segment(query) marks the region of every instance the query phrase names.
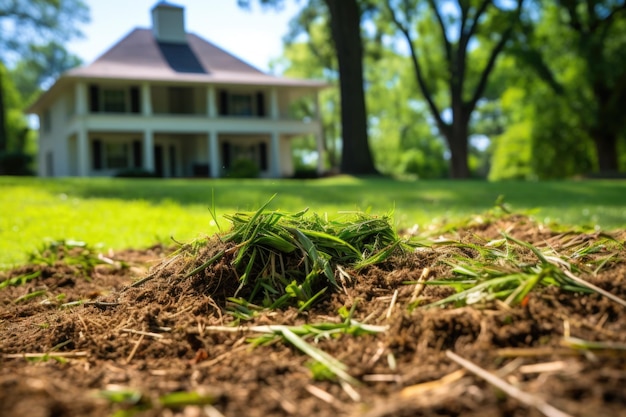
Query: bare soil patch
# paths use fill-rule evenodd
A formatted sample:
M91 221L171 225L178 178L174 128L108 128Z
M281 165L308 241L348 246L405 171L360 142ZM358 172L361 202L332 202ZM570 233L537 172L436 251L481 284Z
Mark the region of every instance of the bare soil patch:
M448 260L463 249L435 246L392 257L384 263L358 271L346 270L340 288L303 313L294 308L259 312L253 319L237 323L242 326L341 322L340 308L353 309L353 318L359 322L389 327L383 333L359 335L344 334L309 342L345 364L350 375L360 381L360 385L345 388L336 379L315 379L311 358L283 340L255 347L248 341L258 335L243 330L228 332L211 330L210 326L230 326L237 320L226 310L239 283L228 255L199 274L182 279L168 268L136 288L129 285L167 262L168 251L160 247L103 254L108 262L89 270L59 261L52 266L28 265L0 273L0 282L38 272L38 276L23 284L0 289L0 416L54 416L58 417L127 415L158 416L422 416L539 416L543 414L465 370L445 354L451 351L570 416L626 416L626 308L600 294L567 292L555 287L536 288L521 305L510 307L496 300L463 307L423 308L427 304L454 293L449 287L408 285L406 281L442 279L452 274ZM449 234L446 238L468 243L497 239L502 231L541 248L563 246L563 235L533 223L526 218L514 216L472 226ZM582 279L626 300L626 251L623 247L625 232L612 234L622 244L580 256L581 263L607 259L595 273L580 274ZM176 392L193 392L211 404L162 404L162 397ZM572 338L600 343L595 349L576 347L571 343ZM207 257L223 248L217 240L207 247ZM576 238L594 242L601 234L578 234ZM126 393L125 401L113 401L112 393ZM418 307L408 308L417 295L421 301ZM469 248L464 255L473 256Z

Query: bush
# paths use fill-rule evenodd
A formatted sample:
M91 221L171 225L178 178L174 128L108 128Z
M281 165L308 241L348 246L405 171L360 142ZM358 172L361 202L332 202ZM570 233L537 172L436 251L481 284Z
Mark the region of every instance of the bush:
M232 178L258 178L260 173L259 167L252 160L243 158L235 161L227 171L226 176Z
M131 169L126 169L118 171L115 175L115 177L122 178L152 178L156 177L156 173L140 168L129 168Z
M31 176L35 174L31 166L34 160L34 156L21 152L0 152L0 175Z
M297 168L292 176L293 179L314 179L319 178L320 175L318 173L316 168L302 167L298 168Z

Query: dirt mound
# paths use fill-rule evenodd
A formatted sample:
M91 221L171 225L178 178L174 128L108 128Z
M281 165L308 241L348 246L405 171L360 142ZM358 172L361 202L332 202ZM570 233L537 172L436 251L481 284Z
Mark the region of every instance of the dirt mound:
M308 310L294 306L270 310L241 299L240 273L233 267L234 245L215 238L207 239L194 266L178 262L163 247L95 255L100 261L88 267L70 264L62 257L0 273L0 315L0 416L119 416L142 415L220 416L316 415L377 416L540 416L544 402L569 416L626 416L626 308L618 302L626 298L626 251L623 246L625 234L554 232L518 215L476 223L436 238L434 242L395 254L382 263L357 270L333 265L337 288L325 293ZM497 278L534 273L543 280L543 266L557 277L524 293L501 295L501 287L455 299L474 271L482 281L490 274ZM532 398L534 405L523 404L523 396L510 395L456 363L449 351L476 364ZM618 301L567 280L570 274L612 294ZM188 273L219 253L225 255L195 273ZM298 340L314 347L316 356L303 352ZM329 355L338 371L319 365ZM427 305L451 297L450 303L429 309ZM441 280L453 278L455 285L437 284ZM488 264L490 268L476 272L479 264Z

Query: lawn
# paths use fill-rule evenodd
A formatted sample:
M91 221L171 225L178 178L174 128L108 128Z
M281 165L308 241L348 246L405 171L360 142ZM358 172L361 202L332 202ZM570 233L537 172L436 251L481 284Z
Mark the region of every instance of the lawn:
M605 229L626 228L626 181L485 182L481 181L399 181L388 179L366 179L339 177L320 180L213 180L47 179L0 177L0 268L25 261L27 255L48 239L73 239L108 248L146 247L157 242L186 241L217 230L208 209L214 204L218 215L257 209L274 194L278 194L269 207L294 212L308 207L316 213L338 216L343 211L366 211L373 214L387 214L392 212L397 228L407 228L417 224L423 229L460 220L492 208L501 194L513 212L532 212L533 217L542 222L594 227Z

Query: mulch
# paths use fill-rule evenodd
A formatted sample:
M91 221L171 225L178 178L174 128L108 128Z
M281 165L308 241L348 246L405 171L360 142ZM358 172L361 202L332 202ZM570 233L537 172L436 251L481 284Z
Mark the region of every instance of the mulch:
M239 280L226 257L203 272L187 279L162 273L134 288L130 284L153 273L168 260L169 249L158 246L144 250L109 251L101 255L106 262L88 270L59 261L52 265L26 265L0 273L0 282L39 271L39 275L25 284L0 288L0 416L223 416L534 416L549 415L541 405L547 403L562 416L626 416L626 307L599 294L567 292L552 286L538 289L520 305L511 307L498 301L463 307L423 308L425 304L452 294L452 289L426 285L419 289L420 305L415 307L416 285L405 282L450 277L451 267L442 260L454 258L454 251L436 246L398 255L381 264L358 271L344 269L341 288L327 295L309 310L301 313L295 308L258 312L252 319L238 322L228 310ZM211 326L287 324L342 322L341 307L351 310L356 321L388 327L383 333L358 335L343 334L310 342L346 365L349 374L361 383L351 387L332 378L320 378L310 357L282 340L256 346L249 341L257 335L241 329L236 332L214 331ZM446 238L469 242L496 239L501 231L538 246L555 245L560 234L523 217L512 216L450 232ZM626 250L606 248L616 253L598 272L580 277L626 300ZM525 393L535 403L528 405L453 361L451 351ZM209 404L162 405L162 397L175 392L194 392ZM571 344L576 339L601 343L597 349L582 349ZM626 233L618 231L612 235L623 244ZM600 233L583 235L589 240L600 239Z

